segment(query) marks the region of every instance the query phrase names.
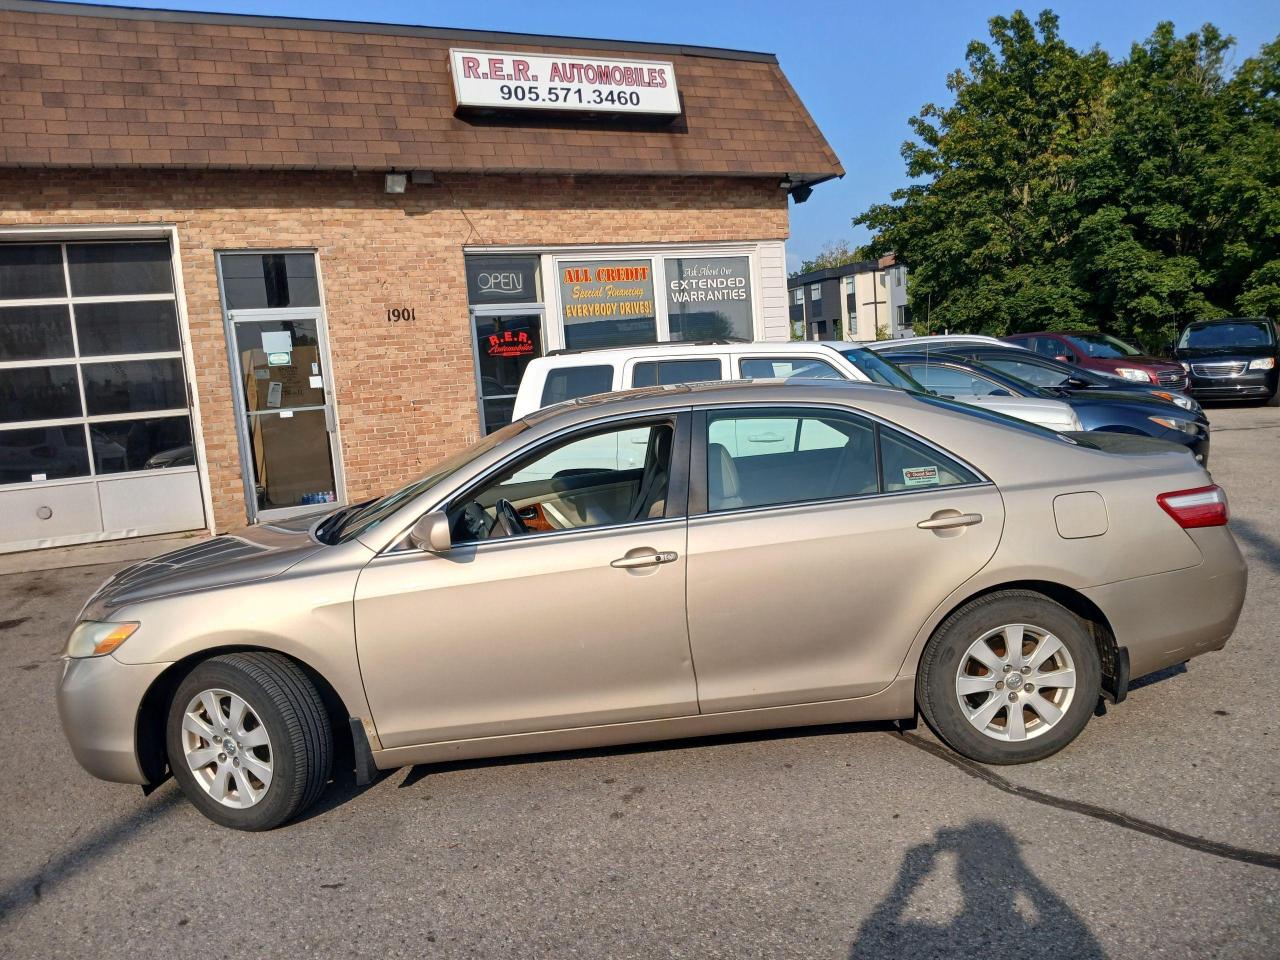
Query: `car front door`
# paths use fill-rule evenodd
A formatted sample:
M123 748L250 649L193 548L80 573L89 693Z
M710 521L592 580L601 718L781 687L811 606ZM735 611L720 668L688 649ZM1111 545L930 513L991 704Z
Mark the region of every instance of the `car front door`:
M919 628L942 599L983 566L995 551L1003 524L1003 503L994 486L952 457L917 438L846 411L824 407L755 408L742 405L695 415L688 551L688 616L701 711L709 713L852 698L876 693L893 681Z
M356 627L361 671L383 748L697 714L696 690L685 619L685 563L689 414L683 413L584 429L538 445L530 454L503 467L449 502L454 546L442 554L401 547L374 558L359 577L356 594ZM500 518L500 501L510 504L523 529L513 536Z

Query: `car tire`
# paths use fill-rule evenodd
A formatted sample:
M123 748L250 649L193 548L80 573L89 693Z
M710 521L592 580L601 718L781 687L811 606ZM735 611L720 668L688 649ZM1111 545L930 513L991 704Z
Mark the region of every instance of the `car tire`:
M917 677L917 697L922 715L935 734L954 750L970 759L989 764L1017 764L1043 759L1064 748L1085 728L1098 702L1101 678L1099 652L1084 621L1059 604L1033 591L1011 590L989 594L965 604L942 623L924 649Z
M199 663L178 686L171 701L166 724L166 747L171 771L187 798L209 819L228 828L250 831L269 830L292 820L316 800L329 780L333 758L333 735L324 704L314 684L297 664L283 656L262 652L242 652L215 657Z

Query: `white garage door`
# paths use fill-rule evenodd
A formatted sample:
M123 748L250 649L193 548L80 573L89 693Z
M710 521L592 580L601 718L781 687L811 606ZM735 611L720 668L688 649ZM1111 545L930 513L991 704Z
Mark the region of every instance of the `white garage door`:
M194 444L169 242L164 239L51 243L0 243L0 552L130 536L199 529L206 525Z

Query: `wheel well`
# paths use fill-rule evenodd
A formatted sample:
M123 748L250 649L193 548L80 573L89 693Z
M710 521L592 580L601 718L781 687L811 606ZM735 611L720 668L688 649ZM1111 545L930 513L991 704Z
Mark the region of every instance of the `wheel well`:
M254 651L274 654L288 659L302 669L315 686L325 706L333 733L335 752L335 770L354 765L353 741L349 721L350 713L332 685L319 673L307 664L278 650L250 645L230 645L201 651L176 662L166 669L152 684L144 696L139 709L136 727L136 747L140 765L150 788L160 784L167 775L167 761L165 741L165 724L174 692L189 673L200 663L223 654Z
M989 594L1010 590L1025 590L1038 593L1068 609L1088 625L1090 634L1098 650L1102 671L1104 689L1111 689L1117 679L1119 671L1119 651L1114 631L1102 610L1086 596L1070 587L1050 581L1034 580L1021 580L994 585L968 597L953 606L939 622L943 622L962 606Z

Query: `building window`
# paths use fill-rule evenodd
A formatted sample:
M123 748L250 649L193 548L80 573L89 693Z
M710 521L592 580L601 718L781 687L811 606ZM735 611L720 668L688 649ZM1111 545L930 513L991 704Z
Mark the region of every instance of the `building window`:
M225 304L228 311L240 310L319 306L319 286L313 252L300 253L222 254L219 259L223 282Z
M657 341L657 325L654 299L653 262L648 259L611 259L583 261L561 261L558 265L561 307L564 321L564 341L567 349L585 349L653 343Z
M754 337L749 257L744 256L729 257L688 257L666 258L664 262L670 339L675 341L725 340L729 339L751 341Z
M810 285L809 289L810 301L818 301L822 298L821 283Z
M801 287L796 287L793 291L793 303L797 305L802 305L804 301L804 289Z
M169 245L165 240L0 245L0 484L16 484L193 465L192 436Z

